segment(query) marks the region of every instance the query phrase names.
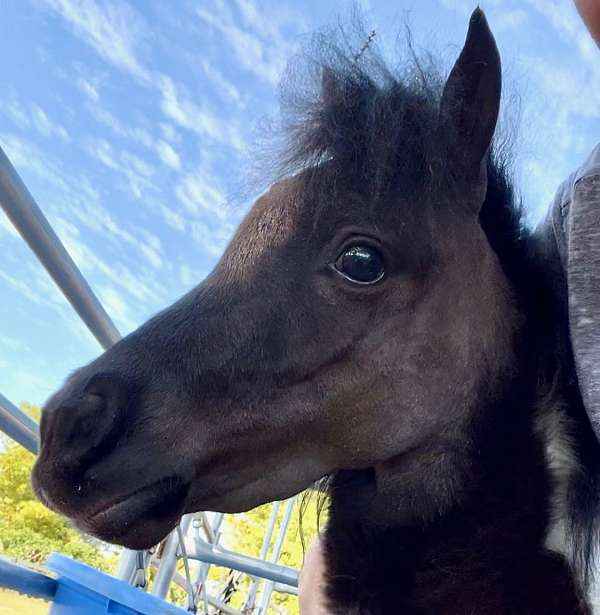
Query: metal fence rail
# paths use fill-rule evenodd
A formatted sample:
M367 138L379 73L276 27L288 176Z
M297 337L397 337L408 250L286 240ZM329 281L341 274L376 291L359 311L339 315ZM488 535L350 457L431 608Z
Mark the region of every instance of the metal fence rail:
M0 146L0 204L8 217L85 324L105 350L121 339L121 335L63 245L6 155ZM298 581L297 571L276 564L285 537L293 504L288 502L283 521L279 529L271 562L264 561L269 550L279 504L275 505L261 551L262 560L228 551L218 545L220 534L213 528L206 528L207 540L195 536L194 547L189 550L188 558L202 562L194 590L201 586L205 589L209 565L217 565L244 572L252 576L251 595L247 603L251 610L245 609L246 613L253 613L258 581L266 580L259 609L261 615L265 614L272 590L293 593ZM39 431L37 423L0 394L0 430L33 453L39 451ZM163 598L176 573L176 563L181 554L181 545L177 540L177 532L166 538L158 565L157 582L152 591ZM115 576L137 585L145 584L147 566L156 565L151 556L140 552L124 550ZM183 522L184 535L190 524L189 515Z
M0 430L22 446L35 454L39 452L39 429L37 423L0 393Z
M83 321L105 350L118 341L121 335L43 214L39 207L0 146L0 203L10 220L53 279Z

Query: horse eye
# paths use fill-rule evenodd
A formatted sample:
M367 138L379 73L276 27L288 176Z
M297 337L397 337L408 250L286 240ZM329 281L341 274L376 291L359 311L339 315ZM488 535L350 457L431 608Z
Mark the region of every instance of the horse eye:
M354 245L347 248L338 258L334 266L336 270L349 280L361 284L372 284L379 281L383 276L385 271L383 258L379 252L373 247L366 245Z

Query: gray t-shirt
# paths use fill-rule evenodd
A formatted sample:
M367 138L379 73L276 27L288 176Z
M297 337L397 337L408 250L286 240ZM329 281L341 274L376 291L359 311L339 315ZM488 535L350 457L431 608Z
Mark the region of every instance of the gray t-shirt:
M571 341L579 385L583 401L596 435L600 437L600 143L594 149L585 163L566 180L559 188L545 220L536 228L536 234L547 257L548 266L553 269L554 278L560 287L558 295L566 297Z

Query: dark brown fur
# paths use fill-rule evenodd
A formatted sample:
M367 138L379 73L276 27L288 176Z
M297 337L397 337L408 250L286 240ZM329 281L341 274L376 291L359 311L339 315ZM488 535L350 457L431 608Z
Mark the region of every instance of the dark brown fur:
M283 120L291 138L280 168L284 176L254 205L213 272L194 290L75 374L46 405L41 424L42 449L32 477L37 492L47 504L104 540L145 549L167 535L182 513L203 509L236 512L299 492L324 475L332 475L331 516L326 536L330 607L339 613L425 615L588 614L584 591L594 557L598 453L576 386L559 279L537 260L536 239L523 230L499 148L491 146L500 102L500 62L495 44L482 12L474 12L463 52L445 83L427 64L415 59L401 77L384 67L373 46L321 40L321 54L311 66L322 82L315 96L288 95ZM574 562L545 549L557 479L550 472L537 420L559 408L579 450L564 504L574 541ZM357 285L338 273L336 262L347 246L367 245L379 252L385 264L385 277L371 285Z

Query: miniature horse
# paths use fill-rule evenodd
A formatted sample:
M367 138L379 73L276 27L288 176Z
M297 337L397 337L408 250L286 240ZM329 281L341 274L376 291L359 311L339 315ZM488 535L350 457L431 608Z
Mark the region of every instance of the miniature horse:
M36 492L45 503L97 537L135 549L149 548L173 529L183 513L200 510L238 512L295 494L330 474L330 518L325 538L331 613L425 615L588 614L595 539L598 450L576 386L560 281L540 260L536 236L524 230L502 159L492 143L500 104L501 68L494 38L480 9L472 15L464 47L444 85L418 62L404 77L390 73L370 48L353 57L338 46L320 66L321 92L289 116L290 146L285 155L290 172L255 203L212 273L199 286L73 375L45 406L41 426L42 449L32 476Z

